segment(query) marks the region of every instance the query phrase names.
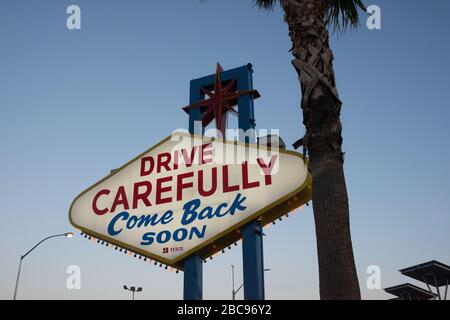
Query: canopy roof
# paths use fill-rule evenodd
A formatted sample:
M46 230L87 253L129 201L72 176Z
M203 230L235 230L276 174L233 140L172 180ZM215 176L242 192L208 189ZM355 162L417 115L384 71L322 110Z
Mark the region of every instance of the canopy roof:
M429 300L435 298L437 295L409 283L400 285L384 289L386 292L396 296L402 300Z
M439 287L448 285L450 281L450 267L440 262L434 260L428 262L417 265L400 270L402 274L424 283L432 286Z

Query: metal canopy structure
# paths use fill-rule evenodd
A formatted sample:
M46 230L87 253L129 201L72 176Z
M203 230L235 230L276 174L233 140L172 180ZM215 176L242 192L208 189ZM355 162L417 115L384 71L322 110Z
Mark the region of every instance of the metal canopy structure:
M433 287L435 288L436 294L435 294L439 300L447 300L448 287L450 278L450 266L440 262L434 260L428 262L417 265L400 270L402 274L421 282L425 283L430 293L434 294L432 288ZM441 294L439 287L445 287L444 291L444 295Z
M402 274L425 284L429 291L408 283L383 289L388 293L389 293L398 297L391 300L447 300L448 289L450 278L450 267L443 263L434 260L399 270ZM444 293L442 296L440 289L441 287L445 287ZM432 289L433 286L435 290Z
M387 293L389 293L396 296L399 297L393 300L430 300L435 299L436 295L416 286L409 283L404 284L384 289Z

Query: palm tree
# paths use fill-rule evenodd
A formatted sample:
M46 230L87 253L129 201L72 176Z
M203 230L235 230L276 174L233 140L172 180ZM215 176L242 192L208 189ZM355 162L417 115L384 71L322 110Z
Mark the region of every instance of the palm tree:
M321 299L361 299L354 258L350 230L348 197L343 167L344 159L342 149L342 128L340 120L341 104L336 86L333 67L333 54L329 46L329 33L327 27L331 26L336 30L344 30L348 27L355 27L359 25L358 9L366 10L361 0L253 0L260 8L271 9L279 2L285 14L284 18L289 27L289 33L292 43L292 51L294 58L292 63L298 74L302 93L301 105L306 132L305 136L294 144L296 148L303 146L304 153L308 152L310 159L310 167L313 179L313 203L316 231Z

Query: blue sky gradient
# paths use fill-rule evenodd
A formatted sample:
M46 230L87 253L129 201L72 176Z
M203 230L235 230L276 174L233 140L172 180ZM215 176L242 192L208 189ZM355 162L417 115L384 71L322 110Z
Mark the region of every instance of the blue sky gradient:
M262 94L255 107L258 128L279 129L284 140L290 144L303 135L299 85L291 62L289 32L278 7L272 12L259 11L250 1L230 0L127 1L123 0L50 0L42 1L0 0L0 9L0 250L1 254L0 299L12 298L19 257L44 236L71 230L67 216L68 208L76 195L108 173L167 136L175 129L187 127L187 117L180 109L188 103L190 79L213 73L217 61L227 69L251 62L254 66L254 85ZM352 233L363 299L390 299L382 290L369 290L366 286L366 267L377 264L382 270L382 287L410 281L398 273L397 269L433 259L450 263L449 211L450 171L449 44L448 37L449 1L367 0L366 4L378 4L382 10L382 30L371 31L366 28L364 18L360 29L332 36L337 84L344 104L342 118L346 158L345 167L350 200ZM121 288L123 284L144 286L140 299L182 299L182 275L165 271L78 237L72 239L55 239L41 247L24 261L19 298L38 299L128 299L129 295ZM314 223L312 208L305 208L301 213L265 230L265 266L273 270L266 274L266 294L269 299L319 299ZM240 245L204 266L204 296L208 299L231 299L231 264L236 264L237 282L242 280L242 253ZM82 9L82 31L69 31L66 27L66 7L77 3ZM79 264L82 272L82 289L66 290L66 267Z

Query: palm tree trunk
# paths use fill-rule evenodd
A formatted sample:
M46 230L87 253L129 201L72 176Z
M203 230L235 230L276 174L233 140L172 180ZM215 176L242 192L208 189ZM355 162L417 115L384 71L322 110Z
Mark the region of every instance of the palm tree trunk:
M292 51L295 58L292 62L298 73L302 92L302 100L301 104L306 132L305 136L301 141L310 158L310 165L313 181L313 205L316 229L321 299L361 299L360 290L355 265L350 230L348 198L343 168L342 133L340 118L341 104L336 87L332 62L334 58L329 46L329 36L325 19L325 13L330 0L281 0L293 46Z

